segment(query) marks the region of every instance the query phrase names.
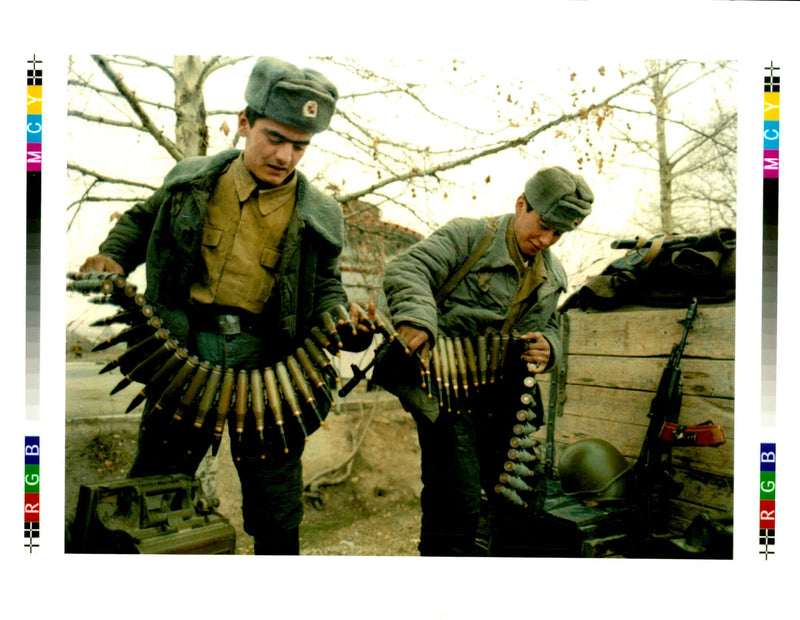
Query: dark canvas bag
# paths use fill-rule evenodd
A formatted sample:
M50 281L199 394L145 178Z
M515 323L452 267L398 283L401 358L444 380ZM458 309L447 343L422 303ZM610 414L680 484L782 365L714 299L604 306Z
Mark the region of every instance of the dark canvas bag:
M647 239L637 239L626 255L610 263L600 275L589 278L583 286L564 303L562 310L575 308L609 310L626 304L673 307L683 306L693 296L705 303L721 303L735 298L735 260L736 232L728 228L721 228L705 234L674 236L658 236ZM617 247L630 247L621 242L617 242Z

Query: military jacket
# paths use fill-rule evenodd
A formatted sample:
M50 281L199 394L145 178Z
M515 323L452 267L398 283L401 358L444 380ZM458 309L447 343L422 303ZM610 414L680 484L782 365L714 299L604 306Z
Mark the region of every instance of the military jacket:
M510 311L521 284L522 274L510 254L506 240L514 215L509 214L499 217L492 243L454 290L437 305L435 298L436 292L459 267L487 233L487 223L484 219L456 218L397 256L387 267L384 288L392 318L396 324L407 323L426 330L434 339L439 332L449 336L482 334L489 327L500 329ZM558 258L548 249L542 253L546 275L543 281L534 291L513 327L521 333L540 331L549 339L552 348L551 367L561 356L556 310L560 295L567 287L567 276Z
M567 276L559 260L549 249L541 253L544 268L540 283L526 299L520 299L518 293L523 285L525 273L511 255L507 241L514 215L508 214L496 219L496 229L492 233L483 219L455 218L426 238L400 253L387 267L384 282L384 290L394 325L409 324L428 331L432 344L438 334L449 336L471 336L483 333L489 328L501 330L515 302L522 305L515 310L516 322L504 328L522 333L540 331L551 344L551 356L548 369L557 363L562 353L556 309L561 293L567 289ZM417 379L406 385L407 374L386 372L376 365L377 382L398 396L407 410L424 414L434 421L438 415L438 406L420 390ZM493 234L493 239L486 250L453 290L437 303L435 296L451 275L457 271L486 234Z
M191 284L201 280L204 266L200 250L207 206L217 180L241 151L231 149L212 156L189 158L178 163L167 175L162 186L148 199L125 212L99 248L101 254L114 259L129 273L141 263L146 262L146 297L166 323L175 338L182 342L187 342L190 322L189 291ZM344 223L340 204L313 187L299 171L294 172L298 175L296 205L288 226L281 259L277 269L277 290L279 309L274 342L276 346L285 349L307 334L321 312L330 310L337 304L347 304L338 263L344 240Z

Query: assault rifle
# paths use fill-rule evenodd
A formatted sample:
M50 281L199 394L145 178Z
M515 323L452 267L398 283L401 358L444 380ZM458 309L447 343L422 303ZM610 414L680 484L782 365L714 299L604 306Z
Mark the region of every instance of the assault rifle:
M668 362L662 374L656 394L652 401L648 415L650 420L639 457L634 467L634 474L644 519L644 525L648 534L652 529L654 507L654 495L659 491L667 496L679 493L683 486L674 479L671 464L671 444L661 438L665 425L677 426L682 403L682 374L680 368L680 363L696 313L698 301L696 297L691 300L685 319L679 322L683 324L683 333L679 343L673 346Z

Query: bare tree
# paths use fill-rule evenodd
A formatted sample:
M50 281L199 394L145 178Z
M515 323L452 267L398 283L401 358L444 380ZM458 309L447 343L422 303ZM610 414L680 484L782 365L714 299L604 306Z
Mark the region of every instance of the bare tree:
M418 208L419 196L432 190L446 192L459 183L447 175L466 168L477 161L531 145L536 140L570 125L599 123L615 100L680 64L672 63L632 77L601 94L594 91L570 94L565 105L553 100L548 107L545 94L535 100L520 100L497 85L496 117L488 127L479 127L473 119L458 119L453 109L461 91L451 91L448 102L435 104L428 94L431 85L379 74L350 59L322 58L317 60L349 75L362 88L343 93L328 137L317 143L323 161L316 178L342 204L362 199L376 206L387 203L399 204L428 226L438 224ZM95 125L139 132L150 137L174 160L207 152L210 143L209 124L211 116L235 114L235 110L207 111L203 90L210 74L244 59L219 57L204 60L194 56L175 56L172 66L133 56L91 57L110 85L104 85L102 79L71 70L70 87L84 94L84 108L72 104L68 115ZM85 183L83 192L69 207L76 212L87 202L106 200L134 201L155 187L151 181L129 180L77 161L69 161L69 170ZM172 81L174 98L171 104L149 99L129 84L125 72L158 71ZM408 125L451 129L445 138L437 141L408 136ZM87 112L90 103L100 99L118 111L114 116ZM377 115L385 119L398 106L405 106L402 123L375 122ZM346 187L349 174L333 179L334 170L355 170L358 186ZM227 137L225 120L220 126L229 147L236 144L236 136ZM500 105L523 111L515 116L499 111ZM463 63L453 61L452 72L465 74ZM470 77L451 88L468 88ZM113 185L127 190L102 193ZM174 137L169 137L167 128L174 128Z
M657 175L657 213L655 222L642 212L637 223L651 232L673 233L694 231L715 226L732 226L735 221L736 197L737 111L708 87L730 88L732 80L732 68L729 62L708 63L651 61L647 63L649 77L640 88L630 93L639 99L633 103L618 101L611 105L616 113L613 126L617 139L622 141L635 153L642 154L651 163L646 167ZM651 133L645 136L631 123L631 117L652 117ZM690 106L676 105L679 98L690 101ZM686 109L694 111L694 118L687 118Z

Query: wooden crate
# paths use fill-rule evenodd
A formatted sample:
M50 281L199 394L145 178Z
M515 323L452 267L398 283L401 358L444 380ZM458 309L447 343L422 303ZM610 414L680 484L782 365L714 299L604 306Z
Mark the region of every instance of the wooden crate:
M568 311L562 318L565 349L565 367L540 380L549 420L539 431L539 439L550 446L554 474L561 453L567 445L584 438L599 438L611 442L632 463L638 458L649 420L647 415L672 347L680 341L686 310L637 307L631 306L608 312ZM718 447L675 447L671 456L684 490L672 502L669 528L681 533L699 512L732 512L734 433L734 363L735 303L717 305L700 305L682 358L683 396L680 423L689 425L712 421L723 428L727 442ZM550 410L550 388L560 375L559 388Z

